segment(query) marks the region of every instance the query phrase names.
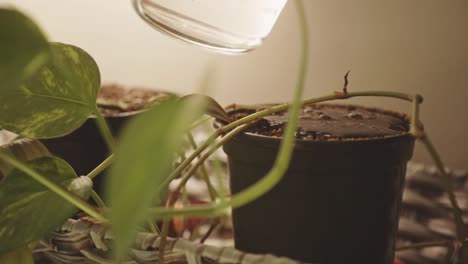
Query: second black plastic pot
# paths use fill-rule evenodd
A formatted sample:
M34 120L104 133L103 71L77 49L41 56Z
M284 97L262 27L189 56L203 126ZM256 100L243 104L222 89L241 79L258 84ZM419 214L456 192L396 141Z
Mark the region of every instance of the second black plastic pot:
M66 161L71 165L78 175L86 175L95 168L109 156L109 152L106 144L98 128L94 117L89 117L83 125L71 133L58 138L48 139L41 140L50 152ZM129 112L110 116L105 116L106 121L114 135L118 135L124 124L139 112ZM105 181L101 174L93 180L93 189L99 194L103 194Z
M317 263L352 263L393 264L395 239L407 161L412 157L414 138L408 134L384 138L337 141L297 141L289 168L280 183L262 197L247 205L233 210L233 215L235 238L235 247L240 250L253 253L270 253L303 261ZM279 147L280 139L243 132L224 145L224 149L228 156L232 193L238 193L262 178L271 168L275 160Z

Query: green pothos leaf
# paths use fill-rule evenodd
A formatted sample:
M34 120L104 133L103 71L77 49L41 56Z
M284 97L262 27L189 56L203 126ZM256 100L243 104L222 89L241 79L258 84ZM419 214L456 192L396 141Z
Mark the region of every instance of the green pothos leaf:
M21 171L14 168L0 184L0 254L4 253L22 246L39 239L43 238L46 234L62 224L66 219L78 211L78 209L51 191L46 187L33 179ZM27 166L84 198L88 197L92 184L91 180L85 176L77 178L76 174L70 166L64 161L56 157L45 157L25 162Z
M44 35L36 24L26 16L17 10L11 9L0 8L0 89L2 92L9 89L17 88L20 83L30 77L42 66L46 63L50 55L49 45Z
M160 195L157 191L162 182L168 177L176 152L182 144L186 132L194 120L203 114L203 100L193 99L181 101L171 100L163 102L132 120L121 134L120 143L116 152L116 159L111 168L107 192L108 199L111 203L110 218L115 239L115 250L116 258L119 259L127 253L127 249L136 234L137 226L148 218L148 209Z
M95 109L96 98L100 87L100 75L98 67L92 57L80 48L74 46L58 43L51 43L52 59L34 75L16 89L8 89L0 94L0 103L2 110L0 117L0 127L20 135L32 138L48 138L61 136L71 132L80 126L91 114Z

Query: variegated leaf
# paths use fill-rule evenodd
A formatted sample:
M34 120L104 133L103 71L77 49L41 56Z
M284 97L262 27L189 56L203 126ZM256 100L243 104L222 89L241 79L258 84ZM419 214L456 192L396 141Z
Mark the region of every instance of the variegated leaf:
M21 171L14 168L0 184L0 254L10 251L33 241L40 239L49 232L60 225L68 218L79 210L43 185L39 183ZM45 157L25 162L26 165L53 181L67 188L74 193L84 195L83 198L87 198L92 187L92 183L90 179L83 179L85 176L77 178L77 176L71 167L64 161L56 157Z
M100 76L98 67L92 57L80 48L74 46L58 43L51 43L52 57L50 61L17 89L9 89L0 93L0 103L2 110L0 117L0 127L21 135L32 138L48 138L61 136L71 132L82 124L92 113L95 109L95 104L100 85Z
M49 43L47 42L46 38L37 25L29 18L17 10L11 9L0 8L0 91L4 92L9 89L16 89L20 83L33 75L40 67L46 63L50 55Z

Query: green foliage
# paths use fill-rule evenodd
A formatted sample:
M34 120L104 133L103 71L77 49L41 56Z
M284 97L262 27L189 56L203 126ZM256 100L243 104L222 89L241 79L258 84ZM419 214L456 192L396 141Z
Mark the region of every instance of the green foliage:
M34 264L34 261L32 255L32 250L29 246L25 246L12 251L7 253L3 255L0 255L0 263L5 264Z
M7 176L0 184L0 238L0 254L19 247L36 240L43 238L46 234L62 224L66 219L76 213L78 209L51 191L45 186L39 183L20 170L14 169ZM75 193L87 196L91 188L90 182L82 181L65 161L55 157L43 157L25 163L31 168L57 183L68 188Z
M0 105L2 109L0 116L0 129L6 129L26 137L37 138L49 138L62 136L78 128L96 109L96 100L100 85L100 75L98 67L92 57L78 47L59 43L49 44L37 25L23 14L15 10L0 8ZM212 99L202 95L191 95L178 100L171 100L156 106L133 121L124 131L116 155L116 159L110 174L107 193L112 206L110 218L115 240L115 252L118 260L125 255L139 225L149 217L149 206L161 205L162 195L167 186L162 184L169 176L176 152L182 144L184 134L206 105L208 114L229 123L229 117L221 106ZM78 177L73 170L65 161L51 156L44 146L37 141L24 139L0 148L0 239L0 263L32 263L31 252L27 244L42 238L76 212L74 204L101 221L106 221L102 215L78 197L88 197L92 184L90 177ZM201 213L207 215L228 206L236 207L249 203L275 186L288 166L294 143L293 134L301 104L299 100L304 86L308 54L307 28L302 1L298 1L300 10L303 41L300 72L285 138L276 163L268 175L245 191L229 199L222 196L224 202L221 207L207 206L175 211L166 209L165 217L185 213ZM412 127L416 128L420 101L406 94L391 92L348 92L345 85L343 93L336 93L302 102L307 103L372 95L398 98L414 102ZM464 241L467 227L460 218L461 213L456 200L452 198L451 203L454 208L458 242ZM423 132L413 131L415 136L424 139L441 172L445 174L443 163ZM263 111L230 124L225 133L237 126L251 122L269 113ZM220 134L216 134L198 149L201 154ZM464 242L462 250L465 263L468 255L468 246ZM156 208L156 218L161 217L164 209ZM103 136L110 142L111 135L107 133ZM454 197L452 189L447 188L448 193ZM292 105L282 105L284 111ZM99 122L101 129L105 122ZM25 163L17 162L11 156Z
M95 104L100 85L100 76L98 67L92 57L78 47L59 43L48 43L38 26L30 19L19 11L0 8L0 103L2 110L0 117L0 129L5 129L29 138L47 138L60 136L72 131L81 125L95 111ZM51 156L47 149L38 141L25 138L3 146L0 149L5 160L0 160L0 253L6 252L24 245L31 241L40 239L77 211L75 207L60 197L50 185L54 183L67 187L68 191L82 197L87 197L92 186L92 181L86 177L77 178L75 172L65 161ZM17 251L1 257L1 263L25 261L24 252L20 247ZM22 170L14 169L9 157L23 162ZM32 177L24 172L25 165L28 173L37 172L42 175Z
M25 80L33 75L42 65L46 63L50 55L50 50L46 38L37 25L33 21L23 14L16 10L0 8L0 86L0 90L3 92L10 89L15 89Z
M161 184L170 172L176 152L182 144L184 134L195 119L201 115L204 102L196 98L180 101L170 100L160 104L133 120L122 133L120 144L116 152L116 160L110 171L107 194L108 199L111 203L110 219L112 224L112 229L115 236L115 251L118 259L125 255L128 247L134 238L137 226L149 217L147 209L152 205L161 204L160 193L156 192Z
M24 136L34 138L46 138L57 137L69 133L80 126L92 113L95 109L95 104L100 85L100 76L98 67L92 57L80 48L74 46L58 43L51 43L52 59L33 76L16 88L3 91L0 100L2 107L2 115L0 115L0 127Z

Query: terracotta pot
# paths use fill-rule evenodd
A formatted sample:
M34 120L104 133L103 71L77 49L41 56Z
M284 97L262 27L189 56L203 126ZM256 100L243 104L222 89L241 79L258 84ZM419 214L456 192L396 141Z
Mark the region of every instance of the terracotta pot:
M264 196L247 205L233 210L233 216L235 239L235 247L240 250L253 253L270 253L308 262L321 263L359 263L388 264L393 263L395 239L407 161L411 158L415 139L407 133L400 135L381 138L329 141L317 141L297 140L289 168L280 183ZM237 193L259 180L271 169L279 149L280 139L249 133L241 133L223 146L228 156L232 194Z

